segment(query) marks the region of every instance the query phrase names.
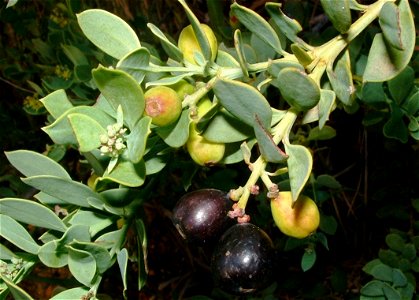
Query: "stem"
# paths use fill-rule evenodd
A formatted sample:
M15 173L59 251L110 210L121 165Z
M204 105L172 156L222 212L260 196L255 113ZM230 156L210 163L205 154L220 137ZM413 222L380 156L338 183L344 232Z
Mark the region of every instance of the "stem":
M217 76L214 77L210 79L205 85L197 90L192 94L186 96L182 103L182 107L191 107L195 106L197 102L209 92L213 87L218 78Z
M255 185L260 177L268 188L272 185L272 181L267 179L267 175L265 171L267 165L267 161L260 155L256 161L251 165L252 172L246 183L244 187L243 193L240 198L238 202L238 207L245 210L248 200L250 196L250 188ZM295 122L295 121L299 112L291 108L287 112L280 122L273 128L273 140L275 144L279 144L279 142L283 139Z

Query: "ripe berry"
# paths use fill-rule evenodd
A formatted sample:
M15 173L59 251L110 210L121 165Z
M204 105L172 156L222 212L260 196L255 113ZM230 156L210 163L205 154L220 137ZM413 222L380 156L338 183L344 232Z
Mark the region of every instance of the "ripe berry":
M179 232L186 240L200 244L205 244L219 237L226 228L232 221L227 215L232 205L232 201L228 198L227 194L219 190L213 189L202 189L187 193L178 201L173 210L173 215L172 220Z
M273 281L274 259L274 249L273 244L269 236L261 228L249 223L237 224L229 228L222 236L214 250L211 262L211 268L213 277L216 285L227 292L234 294L242 294L251 293L267 287Z

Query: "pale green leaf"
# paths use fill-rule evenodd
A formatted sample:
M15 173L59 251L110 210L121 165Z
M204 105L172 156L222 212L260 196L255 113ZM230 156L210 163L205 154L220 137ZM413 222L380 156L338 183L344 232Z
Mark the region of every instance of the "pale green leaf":
M0 214L0 236L7 240L19 248L25 251L33 254L37 254L40 247L33 239L32 237L23 226L9 216Z
M14 299L23 300L35 300L30 295L6 276L4 276L0 274L0 277L1 279L7 286Z
M11 217L17 221L27 224L29 224L40 227L59 231L63 232L66 231L67 227L55 213L48 208L34 201L22 199L14 198L4 198L0 200L0 213Z
M134 50L141 47L140 41L134 31L124 20L113 14L104 10L98 9L88 9L77 15L78 22L83 32L90 41L103 51L113 57L119 59Z
M79 145L79 151L84 152L88 152L93 150L97 148L102 144L100 139L101 135L107 135L106 129L100 125L97 121L90 117L86 115L79 113L73 113L68 115L68 118L74 133Z
M68 263L69 269L72 274L75 278L78 281L86 286L90 287L96 275L97 267L96 262L92 254L89 253L89 252L74 248L69 245L67 245L69 257L68 255Z
M73 107L72 103L69 100L66 94L65 90L61 89L53 92L49 94L40 100L47 110L51 115L53 117L56 119L60 116L67 110Z

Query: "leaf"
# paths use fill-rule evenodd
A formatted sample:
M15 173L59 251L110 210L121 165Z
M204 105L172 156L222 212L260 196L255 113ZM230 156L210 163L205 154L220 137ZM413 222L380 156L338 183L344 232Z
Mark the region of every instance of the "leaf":
M398 75L406 66L409 62L412 56L414 50L416 37L415 28L412 13L410 9L408 0L400 0L398 6L399 12L401 45L403 45L403 50L400 50L386 43L386 39L383 33L380 33L375 36L369 53L366 68L363 77L363 81L366 82L370 81L374 82L381 81L379 82L387 81Z
M126 124L130 129L134 128L135 123L142 117L145 106L144 95L141 87L132 76L120 70L109 69L102 66L100 66L92 71L93 77L99 89L106 99L116 111L120 105L121 106Z
M339 100L346 105L351 105L354 98L355 88L353 84L350 56L349 55L349 50L346 50L337 60L333 70L328 67L327 69L327 73L329 80L336 95Z
M110 180L125 186L132 187L136 187L140 186L144 183L145 177L145 165L143 159L138 163L134 164L131 162L126 160L120 159L114 169L109 173L107 170L99 180Z
M179 48L167 37L166 36L158 27L151 23L147 23L147 26L150 30L160 41L163 48L168 55L168 56L177 61L182 61L183 57L183 55Z
M63 178L67 179L71 179L70 176L64 168L60 164L46 156L33 151L27 150L14 150L16 151L5 152L5 154L10 163L20 172L27 177L35 176L40 175L49 175Z
M322 186L332 189L341 189L342 187L342 186L333 176L325 174L321 174L323 175L319 175L316 180L316 183Z
M92 118L83 114L78 113L68 114L68 118L72 128L79 145L79 151L84 152L88 152L93 150L97 148L102 144L100 139L101 135L107 135L107 130L103 127L96 121Z
M254 128L255 135L258 143L259 149L263 158L268 162L279 163L285 161L289 156L283 152L274 142L270 133L267 129L263 127L258 117L256 115L256 122Z
M67 110L73 107L72 103L69 100L64 89L59 89L49 94L40 100L49 113L56 119L60 116Z
M395 3L389 2L385 2L380 11L378 20L384 36L385 40L393 47L399 50L404 50L404 46L403 44L401 31L402 31L400 16L400 12L398 7Z
M404 115L402 110L400 108L395 102L391 102L390 104L391 110L391 114L390 118L386 123L383 128L383 132L386 137L398 139L400 142L405 143L408 141L408 130L405 124L403 119Z
M331 127L326 125L321 130L319 127L315 127L311 129L307 138L308 141L319 140L326 140L334 138L336 135L336 131L335 129Z
M14 299L25 300L34 300L29 294L17 285L6 276L3 276L1 273L0 276L1 280L5 283L7 287L10 291Z
M106 113L102 110L97 107L89 106L75 106L64 113L56 120L51 124L42 128L43 132L44 130L56 144L77 144L77 140L75 136L72 128L69 121L68 116L73 113L78 113L86 115L92 118L98 122L102 127L106 128L106 126L114 123L114 119L113 119Z
M257 89L242 82L220 78L216 82L213 89L216 96L222 105L224 107L233 115L239 119L244 123L254 128L255 122L255 117L258 116L264 128L270 128L272 117L272 111L268 102L262 94Z
M251 9L245 7L238 4L235 1L231 6L231 13L251 32L257 36L267 44L271 46L278 54L282 54L282 49L279 38L274 30L266 20Z
M297 59L300 64L305 67L309 65L313 60L313 57L307 53L307 52L303 47L298 44L295 43L291 45L291 50Z
M326 14L333 25L340 33L345 33L349 29L352 24L352 20L351 15L349 0L336 0L332 1L328 0L320 0L321 4Z
M391 233L386 236L385 241L389 248L400 253L402 252L405 244L405 241L399 234L395 233Z
M67 179L46 175L41 175L39 176L34 176L22 179L25 183L36 188L49 195L57 198L68 203L83 207L89 207L88 198L96 198L101 199L100 195L91 190L89 187L81 183Z
M217 143L232 143L242 141L255 134L251 127L241 121L232 115L225 109L221 109L211 120L202 135L209 141Z
M372 268L370 273L374 278L379 280L388 282L392 282L393 274L393 269L385 264L381 263L383 264L379 264Z
M301 145L293 145L286 141L284 142L285 150L286 154L289 156L287 161L290 184L292 195L293 202L295 202L303 189L311 173L313 161L310 151L305 147Z
M148 136L151 132L150 128L151 124L151 117L145 116L141 119L140 119L127 137L127 148L129 160L133 163L138 163L142 159L145 152L146 144Z
M110 255L108 251L103 247L95 243L91 242L84 242L74 241L70 243L71 249L76 249L88 253L94 258L96 262L97 270L100 274L103 274L112 264L112 260Z
M52 268L60 268L66 266L68 262L68 256L67 249L60 249L59 245L56 239L48 242L41 246L40 250L39 248L38 256L41 262L46 266Z
M118 63L116 67L132 76L138 83L142 83L147 71L146 70L149 65L150 61L150 54L147 48L141 48L129 53L121 59Z
M132 28L123 20L117 16L101 9L89 9L77 14L78 22L83 32L89 40L104 52L115 58L120 59L130 52L141 47L140 41Z
M329 216L322 214L320 220L320 226L319 226L321 230L330 235L334 235L336 233L337 227L338 225L336 220L333 216Z
M372 280L362 287L360 293L361 291L361 295L371 297L375 297L384 296L383 286L387 284L383 282L376 280Z
M9 216L0 214L0 236L4 238L19 248L23 250L32 254L37 254L40 247L33 239L23 226Z
M308 249L310 250L306 250L303 255L301 261L301 267L304 272L305 272L312 268L315 263L316 259L316 251L313 249Z
M278 3L269 2L264 5L267 11L279 30L290 40L295 43L301 44L302 40L296 35L302 31L302 27L297 20L290 18L283 13L281 9L281 5L282 4Z
M88 227L90 236L94 237L98 233L104 229L112 225L115 221L115 217L110 217L109 215L105 215L97 212L91 211L79 210L69 221L70 224L74 226L77 225L83 225Z
M66 300L83 299L87 298L87 294L89 293L89 289L85 287L75 287L77 288L73 288L65 290L57 294L50 299L51 300Z
M388 86L390 93L392 97L399 105L403 103L409 95L414 85L415 75L415 71L408 65L401 73L389 81L388 82ZM419 98L416 98L417 105L419 105Z
M96 262L93 256L89 252L77 249L69 245L67 245L69 255L68 260L68 264L70 271L77 281L78 281L84 285L90 287L92 286L92 283L96 274L97 267Z
M288 103L292 107L296 109L301 111L305 111L315 106L319 102L320 98L320 89L316 82L304 72L296 68L288 67L281 70L277 76L277 78L271 81L271 84L275 86L279 89L282 96Z
M57 215L48 208L36 202L29 200L14 198L4 198L0 200L0 213L11 217L17 221L27 224L29 224L40 227L59 231L64 232L68 229L66 226Z
M156 128L156 132L164 141L168 145L173 148L178 148L183 146L187 141L189 134L189 126L191 121L189 115L189 111L186 109L182 111L182 112L178 120L174 123L164 127L160 127Z
M126 299L127 283L127 274L128 260L129 256L128 252L126 248L124 248L119 252L117 254L117 260L123 285L123 294Z
M138 269L138 284L139 290L146 284L147 274L148 274L147 259L147 238L145 226L144 222L140 219L136 218L135 221L135 225L137 237L137 249L138 255L137 259Z
M241 33L239 29L236 29L234 33L234 44L238 60L243 74L246 78L249 77L248 68L248 64L245 49L246 44L244 44Z

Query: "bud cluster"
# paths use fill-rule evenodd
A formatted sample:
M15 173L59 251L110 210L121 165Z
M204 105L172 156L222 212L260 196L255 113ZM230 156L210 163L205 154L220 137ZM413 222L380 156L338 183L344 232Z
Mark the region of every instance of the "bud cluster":
M23 267L23 260L20 258L13 258L15 257L11 258L11 263L9 263L9 264L5 262L0 260L0 274L9 278L12 280L16 277L18 273Z
M125 143L126 139L125 133L127 129L122 127L123 126L115 122L115 124L107 126L107 134L102 134L100 137L101 146L100 149L102 155L107 155L111 157L117 157L123 152L126 147Z

